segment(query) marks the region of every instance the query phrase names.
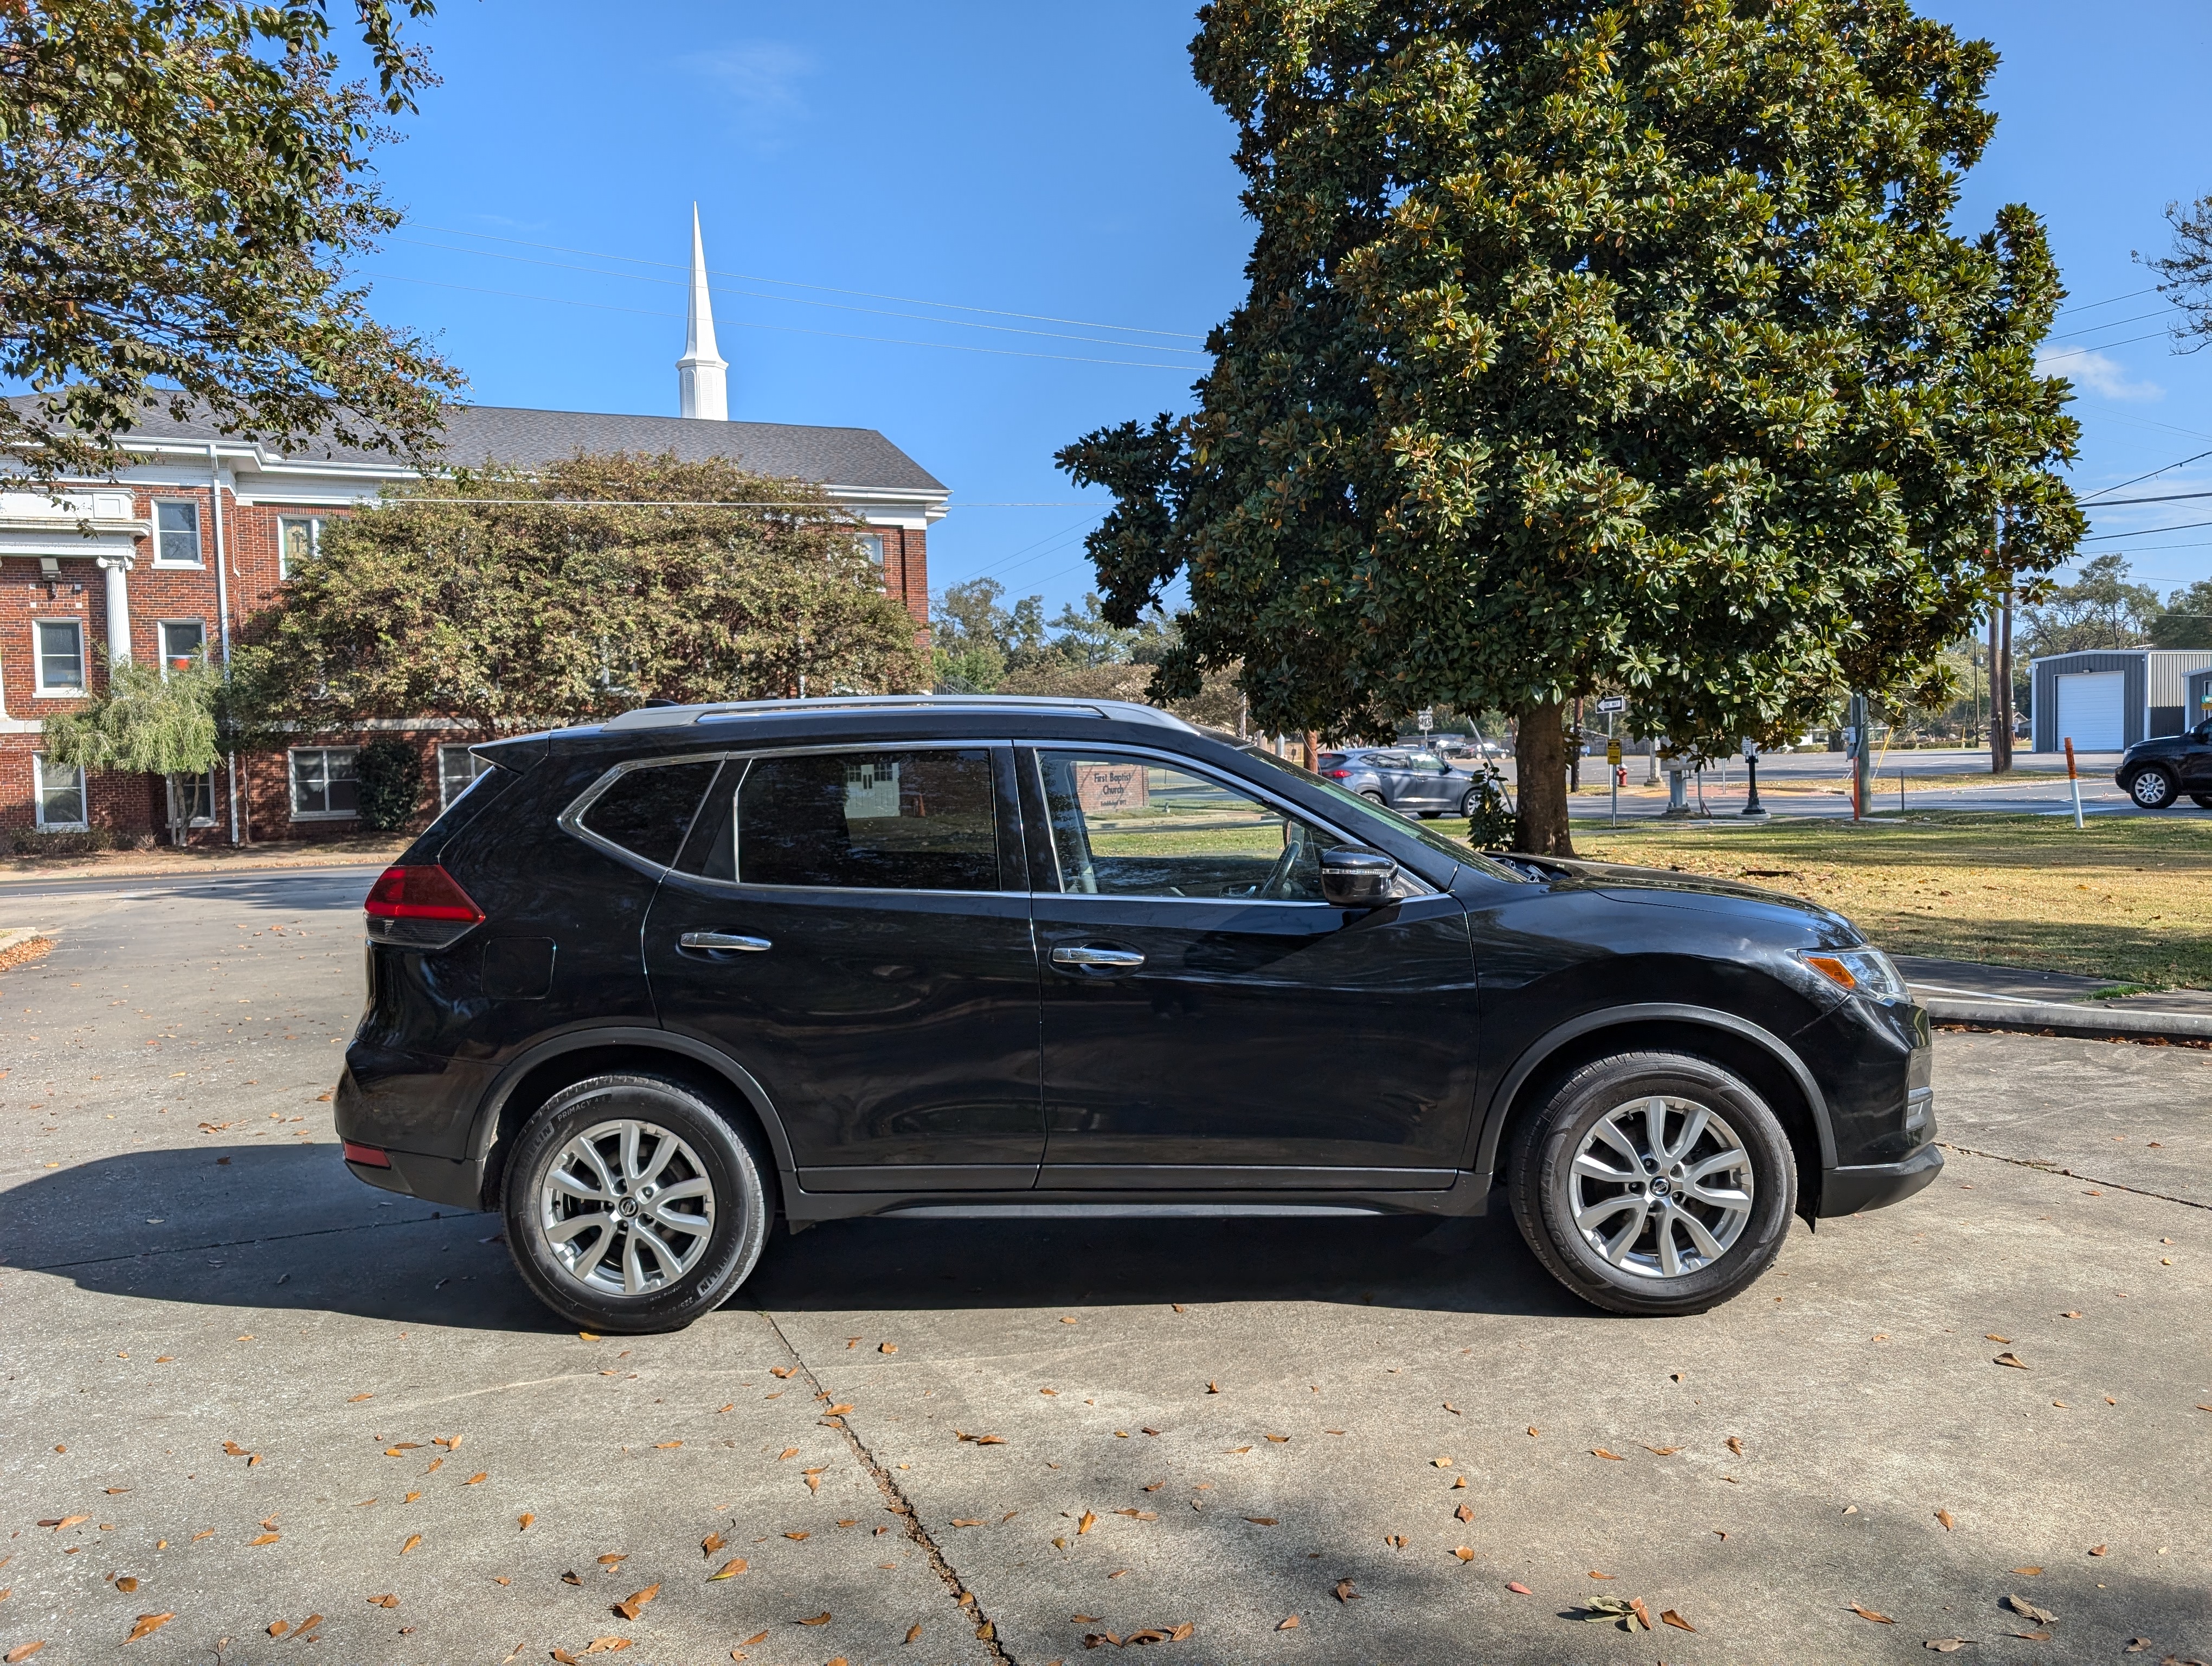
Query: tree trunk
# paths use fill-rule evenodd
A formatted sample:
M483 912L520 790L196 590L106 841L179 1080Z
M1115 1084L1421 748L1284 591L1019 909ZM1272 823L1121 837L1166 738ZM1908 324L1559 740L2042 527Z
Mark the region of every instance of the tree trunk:
M1530 854L1574 855L1568 816L1567 751L1563 724L1564 702L1553 702L1518 708L1516 743L1517 815L1515 848Z

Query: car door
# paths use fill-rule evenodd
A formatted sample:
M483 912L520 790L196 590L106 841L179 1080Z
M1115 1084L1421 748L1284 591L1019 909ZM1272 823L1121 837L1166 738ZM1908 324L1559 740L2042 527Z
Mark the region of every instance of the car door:
M2180 782L2185 791L2197 794L2212 793L2212 720L2206 720L2188 733L2188 743L2177 761L2180 774Z
M1367 763L1377 776L1378 788L1387 803L1395 808L1401 807L1408 790L1408 766L1406 754L1397 751L1378 751L1367 755Z
M787 1130L802 1186L811 1190L1007 1189L1030 1186L1043 1150L1036 1024L1037 977L1011 751L1000 745L799 748L726 759L673 872L663 882L644 926L645 959L663 1025L714 1044L757 1077Z
M1425 812L1437 812L1457 806L1457 793L1452 787L1453 778L1449 769L1440 757L1431 753L1409 753L1407 771L1406 806Z
M1040 950L1048 1189L1449 1186L1466 1134L1473 1091L1476 1005L1469 933L1462 905L1405 875L1402 898L1373 909L1339 909L1319 899L1318 852L1346 840L1238 779L1160 753L1039 745L1020 763L1039 891L1033 903Z

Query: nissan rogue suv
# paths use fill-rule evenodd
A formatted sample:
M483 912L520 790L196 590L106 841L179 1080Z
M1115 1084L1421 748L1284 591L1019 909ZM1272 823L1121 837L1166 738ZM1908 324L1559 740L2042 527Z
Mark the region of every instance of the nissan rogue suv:
M444 1205L501 1212L516 1265L550 1309L596 1332L673 1329L726 1300L749 1276L774 1225L921 1212L1192 1210L1480 1215L1500 1187L1536 1256L1571 1291L1622 1314L1695 1313L1741 1292L1776 1259L1792 1215L1838 1216L1908 1197L1936 1175L1929 1025L1887 958L1835 912L1770 891L1636 868L1479 853L1267 753L1122 702L947 696L644 708L599 724L479 745L484 772L374 885L367 900L368 997L334 1104L347 1165L366 1183Z

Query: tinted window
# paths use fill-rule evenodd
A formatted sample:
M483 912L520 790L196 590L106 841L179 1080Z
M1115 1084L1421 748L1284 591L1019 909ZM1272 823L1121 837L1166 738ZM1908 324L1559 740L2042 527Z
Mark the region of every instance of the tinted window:
M743 884L817 887L993 891L1000 889L996 793L988 749L861 751L754 758L737 793L734 848L737 879Z
M1042 751L1037 755L1062 891L1075 893L1320 902L1319 852L1341 841L1210 777L1139 759Z
M580 820L592 832L656 865L671 865L717 766L711 761L642 767L626 771L593 803Z

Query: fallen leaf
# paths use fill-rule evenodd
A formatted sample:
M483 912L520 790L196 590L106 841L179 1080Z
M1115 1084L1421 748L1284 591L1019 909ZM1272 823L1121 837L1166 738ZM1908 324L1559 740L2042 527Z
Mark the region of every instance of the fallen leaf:
M1252 1516L1249 1516L1244 1518L1250 1523L1268 1526L1279 1525L1279 1518Z
M1288 1442L1291 1438L1287 1435L1263 1432L1264 1438L1272 1443L1281 1444Z
M1533 1595L1531 1589L1518 1582L1508 1582L1506 1588L1510 1592L1523 1595Z
M1469 1505L1462 1504L1454 1512L1455 1518L1463 1523L1472 1521L1474 1513Z
M1617 1462L1623 1462L1626 1460L1620 1455L1615 1454L1606 1449L1601 1448L1591 1449L1591 1454L1605 1460Z
M488 1472L478 1472L462 1483L465 1487L472 1487L481 1483L488 1479Z
M1617 1577L1598 1571L1593 1570L1589 1572L1588 1577L1594 1580L1608 1581L1614 1580Z
M1672 1456L1680 1451L1682 1448L1679 1446L1653 1447L1647 1444L1644 1449L1656 1456Z
M817 1493L821 1484L821 1477L825 1469L818 1468L802 1471L803 1478L811 1493Z
M655 1444L654 1450L672 1450L682 1447L683 1443L680 1439Z
M2039 1626L2048 1625L2056 1622L2056 1614L2041 1608L2017 1594L2012 1594L2003 1598L2004 1605Z
M852 1402L843 1402L827 1407L823 1415L842 1415L851 1413L855 1408Z
M1279 1622L1274 1629L1278 1632L1297 1628L1300 1623L1298 1614L1292 1614Z
M384 1594L366 1599L369 1605L380 1607L388 1610L398 1608L399 1600L395 1594Z
M1448 1456L1436 1457L1431 1460L1432 1467L1443 1468L1450 1468L1454 1461Z
M279 1533L269 1532L257 1536L248 1541L249 1547L256 1547L278 1541L282 1536Z
M1168 1633L1169 1640L1186 1640L1194 1633L1194 1622L1185 1621L1178 1624Z
M746 1559L740 1557L731 1560L714 1573L709 1576L709 1582L728 1579L748 1570L748 1563Z
M536 1518L533 1513L525 1512L518 1517L519 1530L527 1531Z
M586 1655L596 1653L618 1651L633 1646L633 1639L621 1637L605 1637L593 1639L583 1652Z
M29 1659L46 1646L44 1639L26 1642L13 1648L3 1657L0 1657L0 1660L4 1660L6 1666L19 1666L20 1663Z
M582 1580L580 1575L572 1570L563 1572L560 1577L561 1581L574 1586L580 1586Z
M978 1527L987 1524L984 1521L979 1519L962 1518L952 1518L950 1523L951 1526L957 1528L967 1528Z
M2039 1577L2044 1572L2042 1566L2027 1566L2008 1570L2017 1574L2030 1577Z
M798 1620L796 1623L810 1626L818 1626L830 1623L833 1617L830 1612L826 1610L817 1616Z
M1629 1606L1644 1630L1648 1632L1654 1628L1645 1604L1640 1597L1631 1597L1629 1601Z
M2152 1639L2140 1637L2132 1640L2122 1651L2130 1653L2142 1652L2155 1646Z
M769 1368L769 1374L779 1379L787 1379L794 1374L795 1366Z
M40 1521L38 1525L50 1528L58 1532L84 1523L90 1519L88 1515L78 1514L60 1518Z
M612 1568L628 1559L629 1553L609 1553L595 1559L600 1565Z
M246 1449L231 1440L225 1440L222 1444L222 1449L226 1454L234 1456L241 1456L248 1455Z
M1744 1452L1744 1444L1741 1438L1733 1436L1727 1438L1724 1444L1733 1454L1741 1456Z
M750 1648L767 1640L770 1633L764 1630L743 1641L739 1646Z
M2050 1639L2051 1633L2045 1630L2034 1631L2014 1631L2011 1635L2023 1639L2042 1641Z
M1689 1622L1674 1609L1670 1608L1662 1611L1660 1617L1662 1623L1688 1632L1695 1633L1698 1628Z
M1469 1547L1462 1546L1455 1548L1453 1554L1462 1562L1470 1562L1474 1560L1476 1553Z
M2009 1352L1994 1357L1993 1362L2001 1365L2012 1368L2027 1369L2026 1363Z
M135 1576L125 1576L115 1580L115 1588L118 1590L126 1593L133 1592L138 1588L140 1582Z
M1334 1594L1340 1603L1359 1599L1361 1595L1354 1587L1353 1582L1348 1578L1340 1580L1334 1588Z
M811 1535L808 1530L786 1531L782 1536L794 1541L802 1541Z
M578 1657L565 1650L556 1647L550 1651L550 1658L564 1666L577 1666Z
M128 1643L140 1640L152 1634L177 1616L172 1610L156 1614L147 1614L137 1616L133 1626L125 1641Z
M2104 1557L2107 1553L2107 1545L2100 1543L2094 1547L2090 1547L2087 1554L2094 1557Z
M266 1628L268 1635L273 1638L280 1638L286 1634L291 1628L289 1621L280 1618L270 1622Z
M910 1645L918 1640L922 1634L923 1628L919 1623L910 1626L905 1635L904 1641L905 1645Z
M627 1620L635 1620L644 1607L656 1598L660 1590L660 1583L656 1583L633 1593L621 1602L613 1605L613 1611Z
M1209 1380L1206 1385L1206 1392L1210 1395L1217 1395L1221 1392L1217 1381Z
M1384 1535L1384 1542L1395 1549L1402 1550L1409 1541L1405 1535Z
M1925 1640L1923 1648L1939 1652L1954 1652L1972 1643L1974 1639L1954 1637L1951 1638Z
M714 1531L702 1541L702 1554L708 1555L723 1547L726 1541L720 1531Z
M364 1392L349 1397L346 1404L356 1403L374 1398L374 1394L370 1392Z
M2013 1341L2010 1337L1994 1333L1985 1333L1985 1340L2002 1344L2008 1344Z
M1526 1432L1530 1438L1539 1438L1540 1431L1536 1426L1528 1426Z
M1854 1602L1848 1605L1850 1609L1869 1621L1887 1625L1897 1623L1890 1617Z
M1956 1518L1946 1509L1938 1509L1934 1513L1935 1517L1942 1525L1947 1532L1954 1529Z
M1096 1514L1086 1508L1078 1521L1077 1530L1079 1536L1089 1533L1096 1524L1097 1520Z
M595 1341L602 1339L599 1335L586 1331L578 1331L579 1339L587 1341Z
M418 1534L410 1535L400 1548L399 1554L404 1556L422 1543L422 1535Z

